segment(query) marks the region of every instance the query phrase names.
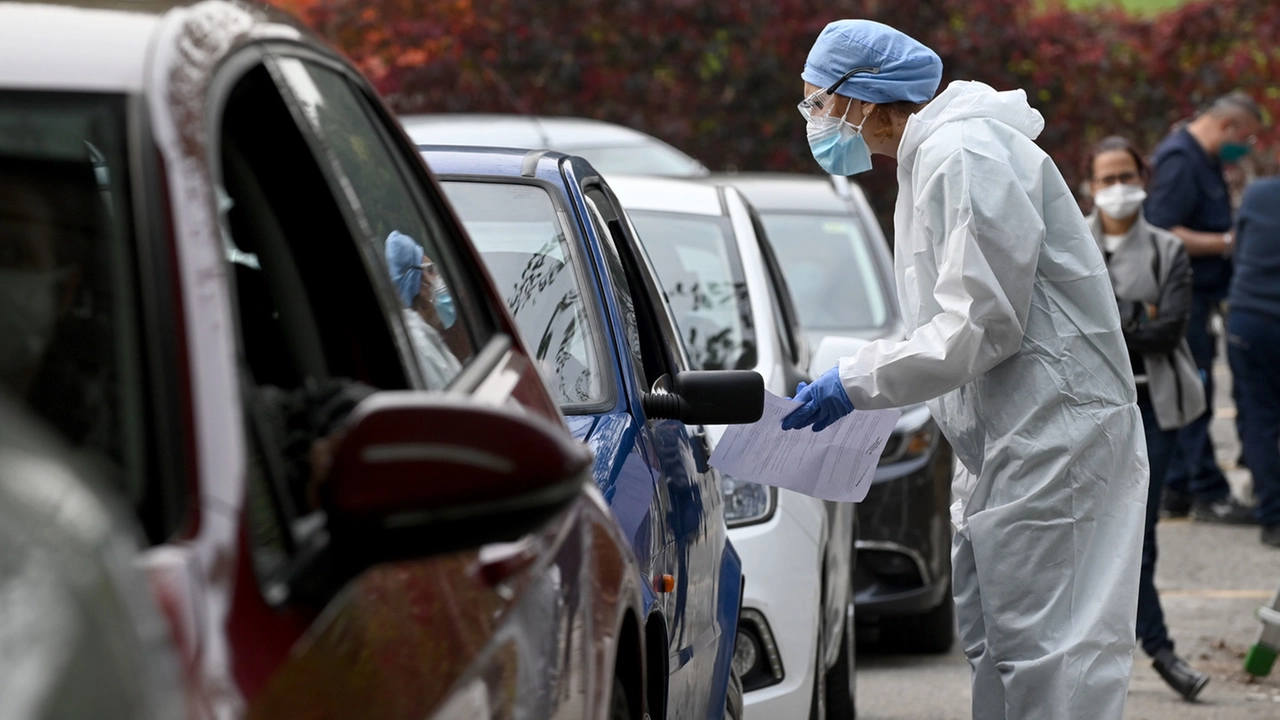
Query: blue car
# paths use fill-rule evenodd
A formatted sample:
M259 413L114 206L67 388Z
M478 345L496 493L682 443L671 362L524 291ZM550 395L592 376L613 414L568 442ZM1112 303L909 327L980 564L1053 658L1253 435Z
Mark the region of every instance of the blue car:
M553 152L485 148L423 147L423 154L470 235L575 434L595 451L594 478L635 552L642 579L647 663L647 711L650 717L707 720L741 716L741 687L731 668L743 584L740 561L727 539L720 476L709 463L704 424L754 422L763 409L763 378L751 371L693 371L657 278L628 219L608 185L584 159Z

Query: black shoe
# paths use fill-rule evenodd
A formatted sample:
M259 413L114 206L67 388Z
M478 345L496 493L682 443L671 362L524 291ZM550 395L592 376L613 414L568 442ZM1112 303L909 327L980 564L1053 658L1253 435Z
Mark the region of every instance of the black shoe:
M1280 547L1280 524L1274 525L1263 525L1261 532L1261 543L1274 547Z
M1155 656L1153 662L1153 667L1169 686L1177 692L1187 701L1194 701L1210 680L1208 676L1195 670L1175 654L1171 647L1158 652Z
M1251 507L1242 504L1233 497L1229 496L1218 500L1209 502L1197 500L1192 503L1191 514L1192 518L1198 522L1241 525L1258 524Z
M1191 497L1188 493L1178 491L1165 487L1163 491L1161 503L1161 517L1168 518L1177 518L1186 517L1190 512L1192 504Z

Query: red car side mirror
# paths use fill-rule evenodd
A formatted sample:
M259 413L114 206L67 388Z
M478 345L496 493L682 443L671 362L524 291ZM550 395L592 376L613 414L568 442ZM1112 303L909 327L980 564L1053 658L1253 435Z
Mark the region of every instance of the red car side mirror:
M331 521L374 525L389 528L486 520L486 516L530 512L561 505L577 494L593 457L585 445L572 439L565 429L543 418L515 409L477 404L475 400L410 391L377 393L356 406L336 450L324 494Z

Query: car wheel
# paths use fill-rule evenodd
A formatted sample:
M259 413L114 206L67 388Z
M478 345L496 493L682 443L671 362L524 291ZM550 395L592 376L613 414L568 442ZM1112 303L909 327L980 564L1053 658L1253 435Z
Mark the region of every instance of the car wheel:
M609 720L633 720L629 701L625 685L619 677L615 675L613 682L613 686L609 709Z
M854 602L850 600L847 607L840 652L836 664L826 673L826 713L829 720L854 720L856 716L856 630Z
M891 627L885 627L882 637L892 638L896 648L908 653L940 654L948 652L953 646L956 630L955 607L952 593L948 590L943 601L936 607L920 615L908 617L892 618Z
M743 720L744 714L743 687L741 677L731 662L729 681L727 689L724 716L724 720Z

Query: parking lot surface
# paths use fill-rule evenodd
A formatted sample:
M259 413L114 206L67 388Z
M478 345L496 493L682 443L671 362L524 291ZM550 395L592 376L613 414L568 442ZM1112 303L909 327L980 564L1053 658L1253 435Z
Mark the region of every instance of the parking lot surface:
M1197 703L1185 703L1167 687L1151 667L1149 658L1137 649L1125 717L1131 720L1274 720L1280 716L1280 671L1255 681L1241 670L1245 651L1254 643L1260 626L1254 615L1255 608L1269 601L1280 582L1280 551L1261 545L1258 528L1212 525L1182 520L1163 520L1158 527L1160 554L1156 578L1170 631L1181 653L1192 665L1213 677ZM970 712L969 668L959 647L944 656L911 656L895 654L882 647L865 647L859 655L858 720L969 720ZM1249 473L1234 466L1238 451L1228 373L1220 365L1216 376L1219 386L1213 431L1218 458L1238 496L1248 497Z

